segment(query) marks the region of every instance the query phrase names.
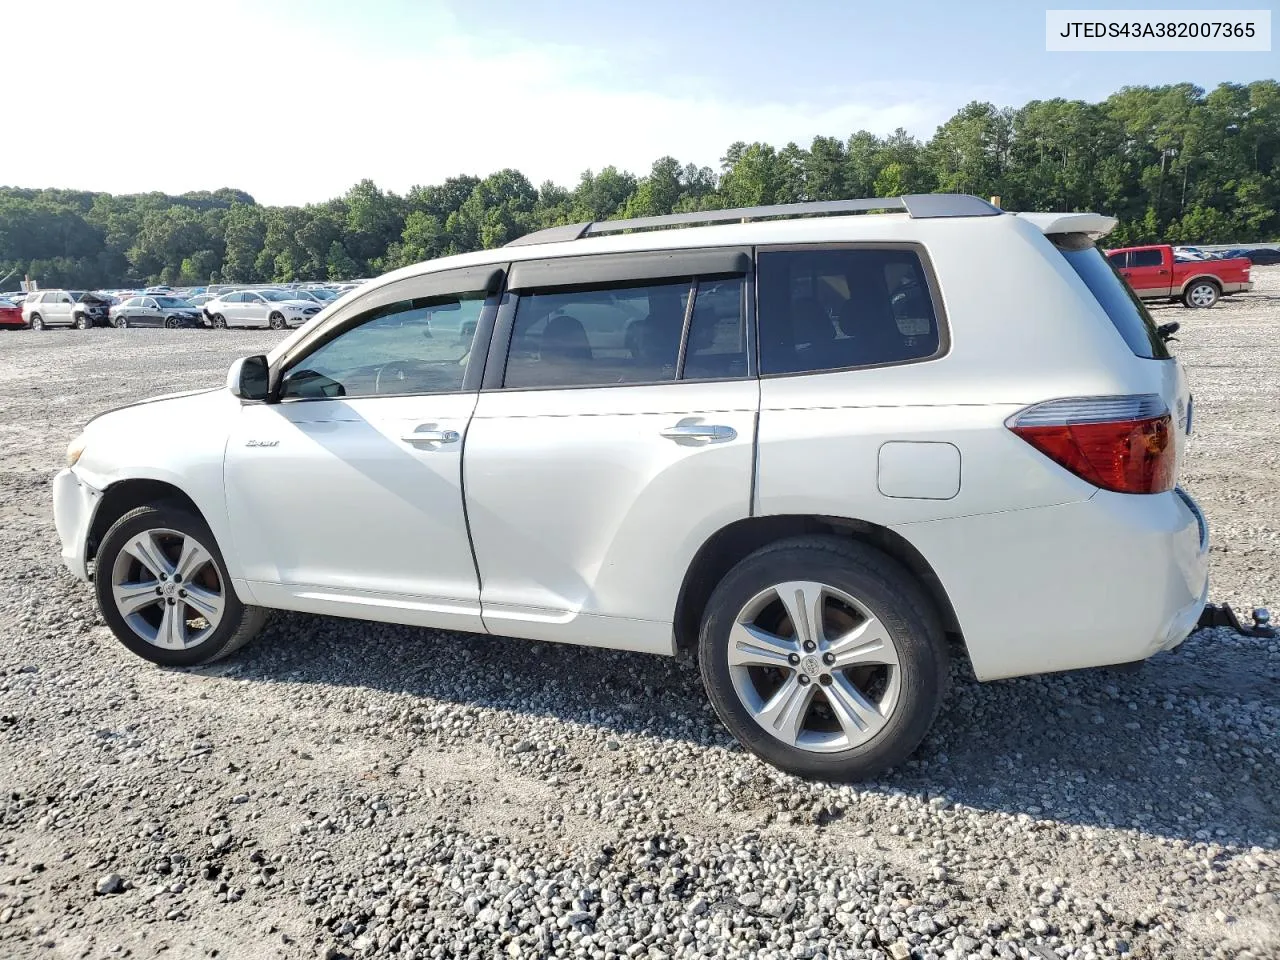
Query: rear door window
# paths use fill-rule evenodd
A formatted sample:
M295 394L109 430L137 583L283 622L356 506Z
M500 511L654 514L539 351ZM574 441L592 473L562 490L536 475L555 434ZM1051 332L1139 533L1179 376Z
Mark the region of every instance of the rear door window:
M664 382L675 380L687 305L692 287L690 279L649 283L536 290L521 294L514 320L512 339L503 386L508 389L548 387L575 387Z
M698 280L693 311L688 333L681 379L694 380L735 378L746 376L748 369L748 335L745 305L746 284L742 276L721 279L709 278Z
M923 263L915 249L817 248L759 251L757 261L760 343L760 366L762 375L802 373L917 361L938 355L945 346Z
M1133 267L1160 267L1163 263L1163 257L1161 251L1157 250L1136 250L1130 252L1129 257L1128 266Z
M1168 359L1170 354L1157 332L1157 326L1142 302L1119 274L1114 263L1104 256L1093 241L1083 234L1065 234L1050 237L1074 271L1086 285L1134 354L1146 359ZM1145 252L1152 252L1159 256L1159 251L1134 251L1131 256Z

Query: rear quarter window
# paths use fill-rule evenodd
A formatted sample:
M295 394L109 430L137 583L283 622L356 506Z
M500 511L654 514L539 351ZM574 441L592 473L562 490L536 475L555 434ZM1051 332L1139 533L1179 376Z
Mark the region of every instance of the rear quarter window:
M1084 234L1064 234L1050 238L1071 267L1086 285L1133 353L1137 356L1149 359L1168 359L1170 354L1157 332L1157 326L1141 301L1117 271L1114 263L1102 254L1094 242Z
M757 259L761 374L796 374L919 361L941 354L944 343L925 268L917 250L901 248L816 247L799 249L760 249Z

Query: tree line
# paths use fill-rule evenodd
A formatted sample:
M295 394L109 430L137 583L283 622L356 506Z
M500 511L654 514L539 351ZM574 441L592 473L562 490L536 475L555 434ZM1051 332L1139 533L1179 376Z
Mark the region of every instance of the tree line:
M263 206L241 190L127 196L58 189L0 188L0 278L0 288L11 289L24 274L49 287L118 287L141 283L278 282L351 279L434 257L498 246L530 230L566 223L752 205L942 191L999 196L1007 210L1097 210L1121 221L1108 242L1116 246L1146 242L1197 243L1272 241L1280 235L1280 82L1265 80L1247 84L1223 84L1208 93L1192 84L1124 88L1099 103L1060 99L1033 101L1015 110L974 101L961 109L924 142L900 129L885 138L860 130L847 138L816 136L808 147L738 142L729 146L717 170L662 157L642 176L611 167L585 172L571 190L547 181L536 188L519 170L505 169L481 178L465 174L397 196L364 179L336 200L302 206Z

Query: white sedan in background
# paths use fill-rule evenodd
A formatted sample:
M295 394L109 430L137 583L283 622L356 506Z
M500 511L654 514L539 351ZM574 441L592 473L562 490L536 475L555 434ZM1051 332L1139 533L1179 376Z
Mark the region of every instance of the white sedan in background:
M270 326L273 330L299 326L321 311L322 305L310 299L299 299L293 291L265 289L228 292L207 302L202 308L214 328Z

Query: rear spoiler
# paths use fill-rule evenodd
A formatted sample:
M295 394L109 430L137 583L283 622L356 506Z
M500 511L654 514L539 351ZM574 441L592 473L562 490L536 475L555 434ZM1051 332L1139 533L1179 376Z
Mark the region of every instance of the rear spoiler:
M1047 235L1060 234L1084 234L1096 240L1111 232L1119 222L1115 218L1093 213L1061 213L1023 212L1012 214L1031 223Z

